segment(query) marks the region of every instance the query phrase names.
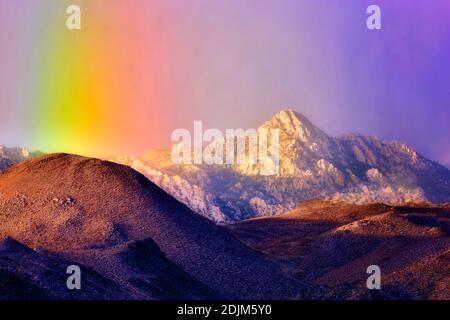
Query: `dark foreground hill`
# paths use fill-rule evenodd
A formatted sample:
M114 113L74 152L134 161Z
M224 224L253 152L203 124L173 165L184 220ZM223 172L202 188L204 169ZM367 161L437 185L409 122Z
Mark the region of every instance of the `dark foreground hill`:
M285 271L300 280L305 288L299 298L310 299L450 299L450 205L413 204L406 206L391 206L379 204L356 205L330 201L310 201L300 204L298 208L290 213L271 217L257 218L230 225L229 229L244 242L255 249L278 261ZM366 272L369 265L378 265L381 270L381 290L367 290L366 281L369 276Z
M66 277L64 265L77 263L93 278L109 284L104 291L99 287L90 288L92 293L83 298L122 298L185 299L208 298L276 299L293 297L298 291L298 283L280 272L279 267L244 245L225 230L193 212L131 168L105 161L66 154L54 154L22 162L0 173L0 238L11 237L1 251L0 272L8 275L9 292L14 292L14 288L29 287L36 291L38 297L68 298L67 293L49 288ZM24 266L23 257L31 261ZM0 297L5 298L5 292L1 292ZM39 278L44 272L48 277Z

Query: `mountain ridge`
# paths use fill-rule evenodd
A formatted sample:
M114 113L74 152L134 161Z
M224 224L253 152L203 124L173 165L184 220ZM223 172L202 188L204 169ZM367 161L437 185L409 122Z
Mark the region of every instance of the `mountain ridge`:
M227 223L257 216L271 215L290 211L301 201L315 199L335 199L357 204L380 202L395 204L419 201L444 202L450 201L450 170L437 162L428 159L406 144L397 141L383 140L373 136L349 133L331 137L317 127L306 117L300 113L291 109L279 111L257 129L279 129L280 141L280 154L279 171L277 175L264 177L258 175L260 166L247 163L232 166L184 165L174 165L169 162L170 151L149 151L142 157L117 158L115 161L129 165L136 169L191 208L218 223Z
M159 295L159 290L152 285L155 276L163 289L163 295L173 296L170 281L186 282L186 275L215 292L216 296L209 295L206 289L180 291L181 297L203 296L242 299L271 299L287 297L295 291L298 284L283 275L277 266L262 256L246 247L226 230L194 212L132 168L108 161L66 154L50 154L22 162L8 168L0 173L0 238L11 237L33 250L40 248L62 255L69 260L77 261L103 275L117 276L122 275L120 279L112 278L122 287L132 287L137 296L147 298ZM143 251L153 253L154 258L140 265L145 266L153 261L159 261L153 269L134 269ZM163 265L172 265L169 269L175 271L165 277L160 271Z
M375 204L356 205L338 201L313 200L304 202L288 214L254 218L228 225L228 229L249 246L264 253L279 263L287 273L301 280L307 285L298 299L325 299L329 300L368 299L386 300L425 299L447 300L450 296L450 274L448 266L450 259L450 226L449 205L438 205L422 203L398 206ZM378 265L382 271L382 284L380 290L367 290L367 268L371 265Z

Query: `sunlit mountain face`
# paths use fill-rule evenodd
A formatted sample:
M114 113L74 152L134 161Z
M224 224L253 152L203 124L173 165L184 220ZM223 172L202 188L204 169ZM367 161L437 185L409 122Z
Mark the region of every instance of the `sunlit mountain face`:
M450 201L450 170L439 164L425 158L408 145L395 141L387 141L371 136L352 134L331 137L311 123L305 116L292 110L286 110L278 113L260 126L258 130L278 129L279 133L279 167L276 174L268 176L259 175L261 164L251 164L249 156L243 164L229 165L176 165L171 163L171 150L151 150L141 157L117 157L115 161L129 165L139 171L178 199L187 204L194 210L217 222L222 223L254 217L287 212L294 208L302 201L314 199L334 199L358 204L380 202L391 204L426 201L437 202Z

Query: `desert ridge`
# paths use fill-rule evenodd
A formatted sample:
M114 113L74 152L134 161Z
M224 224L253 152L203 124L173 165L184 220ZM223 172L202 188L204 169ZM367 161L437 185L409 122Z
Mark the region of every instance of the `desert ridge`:
M226 230L194 212L151 182L132 168L107 161L66 154L50 154L19 163L0 173L0 212L0 238L10 237L28 248L40 248L57 256L62 255L67 259L79 263L112 280L132 297L154 298L160 296L192 298L199 295L203 296L242 299L275 299L294 295L299 285L296 280L284 275L278 266L243 244ZM12 264L4 267L17 272L12 258ZM196 285L182 286L188 280ZM173 270L168 275L161 270Z

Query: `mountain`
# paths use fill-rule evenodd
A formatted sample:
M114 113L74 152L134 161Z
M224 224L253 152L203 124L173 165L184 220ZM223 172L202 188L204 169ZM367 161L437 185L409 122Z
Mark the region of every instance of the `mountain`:
M299 279L305 285L298 299L450 299L450 205L417 204L413 205L395 206L376 204L356 205L338 201L314 201L302 202L297 208L287 214L256 218L228 225L228 229L249 246L265 254L279 263L286 272ZM367 290L366 281L369 276L366 271L369 265L378 265L381 271L381 290Z
M41 152L30 152L28 149L19 147L7 147L3 145L0 145L0 171L5 169L13 164L29 159L33 157L41 155Z
M120 297L147 299L188 299L221 298L244 299L280 299L294 296L300 286L297 281L282 274L277 265L244 245L226 230L194 212L155 185L143 176L129 167L106 161L67 154L52 154L25 161L8 168L0 173L0 239L7 238L4 251L0 246L0 255L7 257L0 260L0 273L8 275L8 283L14 287L31 287L43 297L69 298L67 291L53 287L67 276L63 267L76 263L93 281L97 280L108 285L92 288L92 293L85 298L104 298L113 299ZM0 297L9 294L0 285Z
M286 110L280 112L259 127L258 131L274 129L279 130L279 170L275 176L260 176L261 164L252 164L247 160L242 164L230 166L222 165L175 165L171 163L170 150L151 150L141 157L120 157L113 160L133 167L169 193L199 213L218 223L228 223L258 216L265 216L291 211L302 201L314 199L335 199L357 204L381 202L389 204L397 204L415 201L446 202L450 200L450 170L436 162L427 159L405 144L399 142L382 140L375 137L353 134L331 137L317 127L303 115L292 110Z

